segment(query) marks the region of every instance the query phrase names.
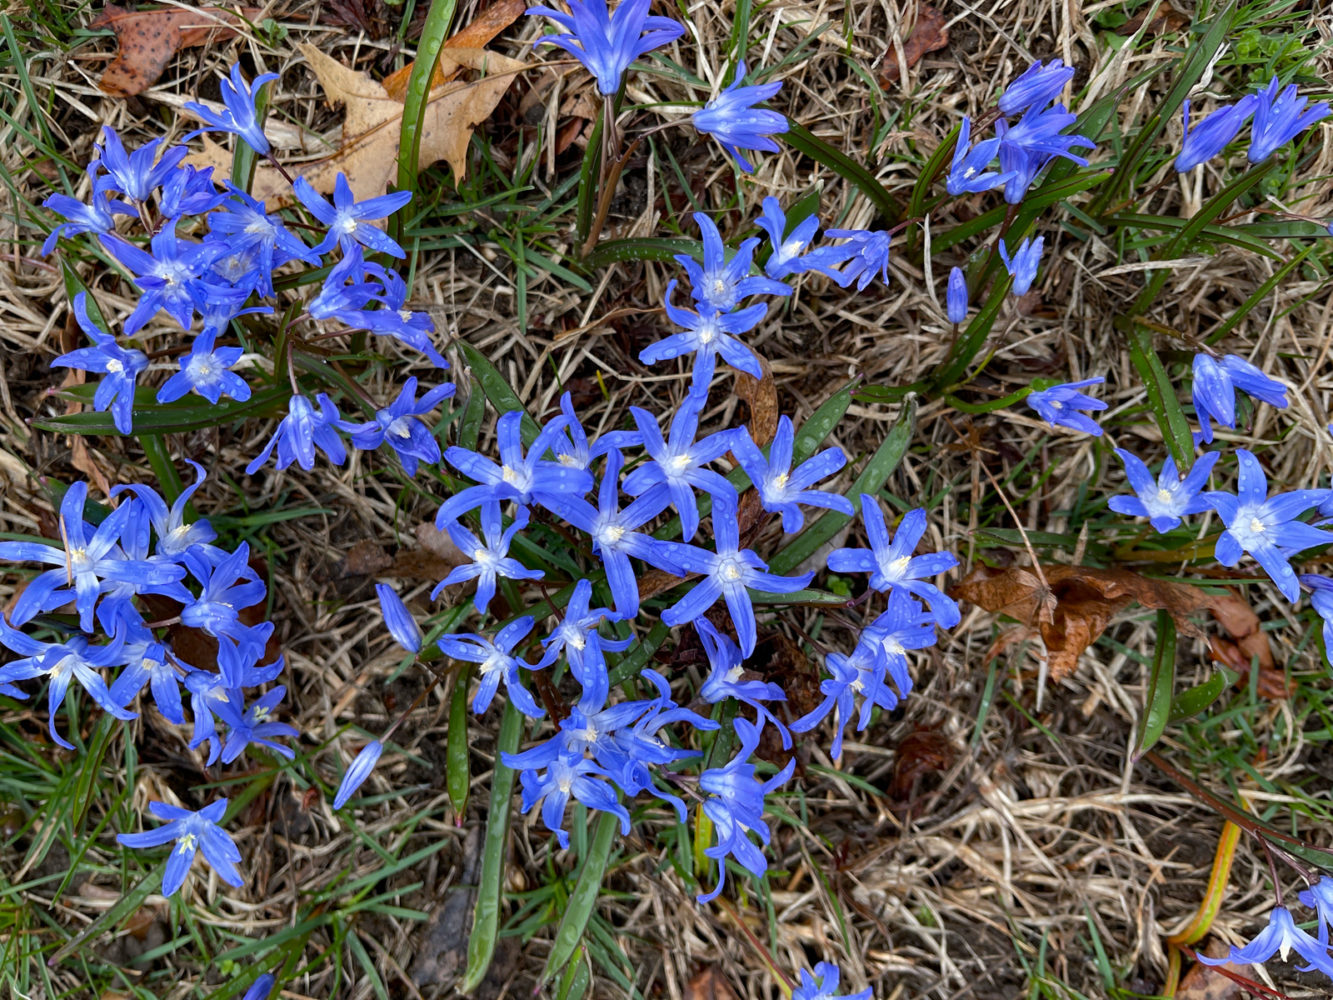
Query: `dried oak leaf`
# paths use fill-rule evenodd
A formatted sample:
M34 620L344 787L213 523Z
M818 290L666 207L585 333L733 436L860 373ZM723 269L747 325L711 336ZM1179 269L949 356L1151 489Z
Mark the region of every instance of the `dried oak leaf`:
M151 86L161 75L170 59L181 49L200 46L234 37L247 21L256 21L264 14L260 8L246 7L239 8L207 7L184 9L174 7L137 11L111 4L107 5L89 24L90 29L110 29L116 36L118 48L116 56L103 73L99 86L106 93L122 97L137 95Z
M946 18L939 10L927 4L919 4L917 20L911 33L903 43L903 56L907 69L912 69L926 53L944 48L950 42ZM895 48L890 48L880 73L881 84L886 87L896 84L902 71Z
M1052 564L1041 568L1047 587L1029 568L1013 567L1000 572L979 566L949 592L955 598L966 600L992 612L1008 615L1026 626L1038 628L1047 649L1050 672L1055 681L1069 675L1076 668L1079 655L1100 636L1112 617L1131 604L1168 611L1183 634L1200 637L1204 634L1187 616L1207 609L1236 640L1259 657L1261 666L1272 667L1272 655L1255 613L1231 591L1212 595L1193 585L1147 578L1128 570L1116 568L1103 569Z
M479 49L490 43L499 33L512 24L526 9L528 0L497 0L478 14L476 18L443 43L442 48L446 51L452 48ZM385 91L395 100L404 102L414 63L409 63L384 78L382 82ZM446 59L442 59L437 62L432 75L431 88L437 88L454 79L459 71L459 66Z

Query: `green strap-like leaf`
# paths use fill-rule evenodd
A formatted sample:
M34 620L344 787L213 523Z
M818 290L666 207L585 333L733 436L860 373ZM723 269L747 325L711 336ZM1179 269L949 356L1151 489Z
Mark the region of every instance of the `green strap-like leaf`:
M564 968L581 942L584 930L595 907L620 820L613 814L603 811L598 818L593 840L583 863L574 891L570 896L540 980L544 983Z
M1157 614L1157 628L1156 645L1142 721L1133 752L1133 758L1138 759L1160 739L1170 718L1175 677L1176 651L1176 626L1170 613L1160 609Z

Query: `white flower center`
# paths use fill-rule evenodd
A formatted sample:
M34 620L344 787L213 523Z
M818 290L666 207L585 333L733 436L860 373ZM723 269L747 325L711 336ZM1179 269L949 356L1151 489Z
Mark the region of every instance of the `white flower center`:
M111 374L116 374L120 373L124 370L124 366L120 361L113 359L107 361L107 372Z
M335 221L334 227L340 234L349 236L356 232L358 224L356 220L349 216L343 216Z
M668 466L671 472L677 475L691 466L691 456L687 453L672 457L668 462Z

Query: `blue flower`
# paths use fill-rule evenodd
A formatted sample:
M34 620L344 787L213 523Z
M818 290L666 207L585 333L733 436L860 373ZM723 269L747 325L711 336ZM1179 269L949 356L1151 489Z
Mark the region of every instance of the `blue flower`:
M218 824L223 818L229 801L223 797L196 812L155 801L149 804L149 811L154 817L170 822L153 830L130 834L119 834L116 841L124 846L134 848L153 847L176 842L166 865L162 886L164 895L171 896L181 887L197 853L202 852L205 860L222 880L235 887L241 887L244 883L235 866L242 858L233 840Z
M768 868L763 853L749 838L749 833L756 833L763 844L769 844L770 833L763 816L765 795L789 781L797 763L793 758L775 775L766 782L757 780L755 766L747 762L758 747L760 737L759 730L744 718L735 718L733 726L742 743L734 758L724 767L705 770L699 778L699 789L709 795L701 807L713 824L717 843L704 851L705 855L718 861L718 885L710 892L697 896L698 903L707 903L720 894L725 884L726 860L729 854L744 868L757 877L762 877Z
M759 724L770 723L776 728L781 738L784 749L791 749L790 732L762 702L767 701L786 701L786 695L779 684L757 680L741 680L744 674L743 657L737 644L728 636L720 632L705 618L699 618L694 624L709 660L710 673L699 690L700 697L710 705L732 698L755 709Z
M208 563L215 564L225 557L226 553L210 544L217 538L216 533L207 519L203 518L187 523L185 519L187 505L207 477L203 467L191 459L185 460L196 472L196 481L184 489L169 509L161 496L149 486L135 484L115 487L111 490L113 497L124 491L131 491L148 513L149 521L157 538L156 553L175 562L181 562L187 554L198 554Z
M826 697L818 706L791 724L791 731L799 733L809 732L836 708L836 728L830 752L835 761L842 753L844 728L855 714L855 700L858 693L862 699L856 730L863 731L868 728L875 706L891 711L899 704L899 698L886 682L888 659L877 642L860 641L850 655L830 651L825 657L825 666L831 676L820 683L820 690Z
M550 420L537 436L525 455L521 439L522 410L511 410L499 416L496 432L500 464L473 451L456 446L447 449L443 455L449 464L479 484L464 489L443 503L436 515L435 525L442 530L445 525L487 502L513 500L523 507L536 502L551 510L571 499L580 498L592 488L593 478L589 471L542 458L563 436L569 418L563 414Z
M957 604L925 579L947 572L959 564L954 554L942 552L913 555L927 528L927 519L925 509L917 508L904 515L895 534L890 536L878 503L873 496L861 494L861 512L871 549L839 548L830 553L827 560L828 569L838 573L870 573L870 587L881 592L899 587L924 600L931 609L942 628L952 628L962 619Z
M781 87L781 81L746 87L739 86L746 74L745 62L739 61L736 67L732 84L692 115L691 121L698 131L714 136L746 173L753 172L753 167L741 153L741 149L777 152L781 148L768 136L788 131L789 123L784 115L770 110L756 109L752 106L773 97Z
M401 247L381 229L369 224L370 220L386 218L406 205L411 199L411 191L402 191L373 197L358 203L345 175L340 172L336 177L332 204L325 200L304 177L296 177L292 191L316 219L329 228L324 240L314 248L314 253L323 254L338 245L346 255L360 244L375 252L380 252L401 259L406 255Z
M675 307L671 301L677 281L673 278L668 284L664 300L665 309L672 322L686 331L669 336L646 347L639 354L640 363L649 364L694 353L691 395L706 394L714 373L718 354L737 369L757 379L762 378L762 368L754 352L734 335L749 331L765 317L768 307L762 302L742 309L725 312L705 306L697 313Z
M606 669L603 650L622 651L635 641L633 637L622 640L613 640L603 637L598 630L601 621L623 621L623 616L601 607L590 610L592 583L584 577L578 581L565 609L563 620L542 642L544 652L534 669L540 669L552 665L563 653L575 679L586 686L596 672L604 673Z
M496 589L498 578L515 579L541 579L544 574L539 570L530 570L517 560L506 555L514 536L528 524L529 510L520 506L509 528L503 528L499 502L486 502L481 509L481 524L484 543L458 522L451 522L445 526L449 537L470 562L454 567L430 594L433 600L448 586L474 579L478 581L473 603L479 613L485 614Z
M729 260L716 224L705 214L697 212L692 215L702 234L703 261L702 265L688 254L675 255L674 259L685 269L691 280L693 299L703 307L725 313L733 310L743 297L759 294L791 295L790 286L771 278L750 275L753 252L761 240L756 236L743 241Z
M1326 659L1333 665L1333 578L1315 574L1301 574L1299 578L1300 583L1310 589L1310 604L1323 621L1322 632Z
M114 213L133 214L133 210L124 203L117 200L113 201L105 191L94 191L88 205L66 194L52 194L43 202L43 206L65 217L68 221L55 225L42 245L41 252L44 256L50 254L59 239L89 232L104 234L112 232L115 226Z
M1249 553L1264 569L1289 602L1297 601L1300 593L1297 577L1289 562L1290 557L1305 549L1333 542L1333 533L1295 520L1307 511L1319 505L1329 495L1327 490L1296 490L1268 497L1266 476L1257 458L1248 450L1236 449L1239 471L1237 494L1210 492L1205 495L1226 525L1215 546L1215 558L1225 566L1236 566L1243 553Z
M441 459L440 447L429 426L422 418L436 407L441 401L454 395L455 387L452 383L446 383L427 391L420 400L416 399L417 380L414 376L407 379L396 399L387 406L378 410L373 422L357 425L346 425L351 444L357 449L367 451L376 449L387 442L399 458L408 476L415 476L418 461L436 465Z
M555 835L562 849L569 848L569 835L563 828L564 813L571 797L590 809L612 813L620 819L622 835L628 835L631 826L628 812L618 801L614 787L602 779L607 773L586 757L571 754L555 758L543 771L529 768L522 771L521 776L523 811L530 812L541 804L543 825ZM504 754L506 765L513 766L514 755Z
M213 166L200 169L189 166L180 166L167 180L159 197L159 207L164 219L175 220L183 216L203 215L215 209L226 200L226 194L218 192L213 181Z
M853 505L842 495L811 489L814 484L835 474L845 465L846 457L840 448L831 447L808 459L792 471L795 432L791 419L784 414L779 419L767 459L744 428L735 431L731 438L732 452L758 491L764 510L781 513L784 532L792 533L800 530L805 519L799 504L838 511L850 517L855 513Z
M1317 910L1321 925L1319 936L1321 941L1327 939L1329 928L1333 928L1333 877L1322 875L1313 885L1299 893L1298 898L1303 905Z
M889 255L891 236L887 230L876 231L831 229L824 232L827 237L845 239L849 241L843 248L852 250L850 260L837 274L836 280L844 289L856 281L857 291L862 291L879 271L884 284L889 283Z
M569 15L545 6L528 7L526 14L550 18L569 33L544 37L535 44L555 44L571 54L596 78L600 94L610 96L617 93L624 72L635 59L680 37L684 32L683 26L670 18L648 15L651 0L623 0L610 15L605 0L566 0L570 10Z
M276 979L272 974L266 973L257 978L243 996L241 1000L269 1000L272 989Z
M180 689L180 678L167 653L166 647L152 638L149 632L146 637L125 645L121 656L127 661L125 667L109 687L110 700L123 707L127 707L148 684L155 704L162 716L175 725L185 725Z
M1137 496L1114 496L1107 502L1110 509L1127 516L1148 518L1153 528L1160 533L1165 533L1180 525L1184 516L1213 510L1213 504L1200 494L1220 453L1212 452L1200 456L1186 476L1182 478L1172 457L1166 457L1159 477L1155 481L1145 464L1133 454L1123 449L1115 449L1124 464L1128 481Z
M1004 189L1005 200L1011 204L1020 203L1037 175L1057 155L1081 166L1088 165L1087 159L1070 152L1072 146L1095 147L1094 143L1086 137L1075 134L1063 135L1063 130L1073 124L1077 117L1061 104L1040 110L1034 106L1012 127L1002 120L995 125L1000 144L998 151L1000 167L1007 177Z
M423 637L421 628L396 591L389 584L377 583L375 588L379 599L383 619L390 634L398 644L410 653L419 653L422 647Z
M974 146L969 147L971 124L970 119L964 115L955 144L950 170L946 178L946 188L949 194L957 196L967 193L982 193L1003 185L1012 177L1012 173L993 172L987 169L995 159L999 150L1000 140L996 138L980 141Z
M526 715L533 718L541 718L545 713L522 684L519 678L519 667L534 668L512 654L512 650L532 629L534 622L532 616L522 616L498 631L493 642L480 635L464 633L447 635L440 638L437 644L445 655L455 659L478 664L479 685L471 706L474 713L484 712L490 705L503 679L509 700Z
M664 440L654 415L638 407L629 408L650 459L625 478L624 491L659 513L669 505L674 505L681 519L683 541L690 541L696 533L699 522L699 512L694 493L695 488L712 497L714 504L729 503L734 507L737 501L736 489L720 474L704 467L730 450L732 438L731 432L718 432L697 440L698 419L705 402L703 395L687 394L673 417L668 437Z
M262 657L273 626L270 621L250 626L241 621L238 611L254 606L266 597L266 587L249 566L249 545L242 541L235 551L224 558L214 567L198 559L190 560L190 570L202 584L200 595L180 611L181 622L188 627L197 628L218 640L218 663L227 688L244 688L243 676Z
M1103 432L1096 422L1079 410L1101 411L1108 408L1109 404L1078 391L1083 388L1106 382L1103 376L1075 382L1056 385L1030 393L1027 398L1027 404L1052 427L1061 426L1099 437Z
M591 443L573 408L571 394L567 391L561 394L560 409L566 422L564 429L567 434L558 436L552 446L560 465L584 471L589 471L594 459L616 448L639 447L641 442L637 431L613 431L603 434Z
M0 666L0 688L10 689L12 682L42 677L48 680L47 696L50 734L54 742L67 749L76 749L55 730L55 714L63 702L71 682L75 680L104 711L121 720L135 719L138 715L123 708L112 696L99 670L125 662L123 637L118 636L108 645L93 646L85 635L75 635L65 642L49 643L36 640L12 628L0 615L0 643L22 657Z
M719 503L715 501L712 519L716 552L685 546L679 550L678 561L686 570L704 575L692 588L661 616L664 623L675 626L700 619L719 599L723 598L745 655L753 654L757 641L757 626L750 590L786 594L798 591L807 586L813 577L813 571L793 577L780 576L767 572L767 564L751 549L740 549L737 510L734 503Z
M205 131L220 131L234 134L242 138L258 155L267 156L271 149L258 119L256 96L260 88L268 81L280 79L277 73L265 73L258 76L248 86L242 76L239 64L234 64L230 71L230 79L222 79L220 87L224 110L215 112L196 102L186 102L182 107L208 125L185 136L186 141Z
M51 367L67 367L92 372L104 373L105 377L98 382L93 401L94 410L101 411L111 409L114 424L121 434L130 434L133 429L133 407L137 376L148 367L148 357L139 350L120 348L115 337L99 329L89 317L86 307L86 293L80 292L75 295L73 306L76 319L80 327L96 344L92 347L79 348L59 356L51 362Z
M322 392L316 398L318 412L303 395L295 395L290 398L288 414L280 421L273 437L260 454L246 466L246 475L252 475L267 462L276 447L277 451L277 471L283 470L295 461L306 471L313 470L316 446L323 451L334 465L342 465L346 458L346 451L337 431L343 426L336 405Z
M1252 163L1263 163L1280 147L1290 141L1307 128L1330 114L1330 106L1324 101L1307 108L1308 98L1297 97L1296 84L1289 85L1279 94L1279 78L1274 76L1267 88L1257 95L1251 132L1252 137L1247 159Z
M1214 966L1230 963L1238 965L1263 964L1275 954L1280 954L1283 961L1287 961L1288 953L1293 950L1313 967L1329 976L1333 976L1333 959L1330 955L1327 940L1320 941L1297 927L1288 908L1276 905L1270 914L1268 924L1253 941L1243 947L1231 947L1227 956L1212 958L1198 951L1195 957L1199 962Z
M154 191L174 173L189 151L183 146L170 147L158 161L157 154L165 139L155 139L132 153L127 153L117 133L109 126L103 126L101 142L97 145L97 154L87 169L94 178L95 191L112 191L122 194L136 202L145 203L150 199ZM105 176L96 176L98 169L107 171Z
M607 454L596 507L581 498L571 498L556 505L553 509L575 527L591 536L593 547L605 570L616 611L629 619L638 614L640 592L630 557L642 559L654 567L681 577L685 572L678 555L690 547L657 539L637 529L661 512L656 497L640 497L623 510L619 508L619 476L624 460L620 452L614 449Z
M344 774L333 801L334 811L341 809L347 801L364 782L374 768L383 752L383 744L378 740L373 740L365 745Z
M1174 165L1177 172L1186 172L1219 154L1236 135L1244 123L1254 112L1259 102L1255 95L1248 95L1235 104L1218 108L1197 123L1192 132L1189 125L1190 100L1185 99L1182 108L1184 134L1180 151Z
M887 609L864 629L858 642L878 648L883 657L885 669L897 688L900 696L905 698L912 691L913 683L908 668L906 651L927 648L935 644L935 618L903 588L892 588L889 593Z
M1028 238L1023 240L1011 258L1002 238L997 243L997 249L1006 269L1013 279L1012 293L1017 296L1022 296L1029 291L1037 273L1043 248L1044 237L1039 236L1034 240Z
M398 272L367 264L366 267L380 279L383 289L380 295L383 305L381 309L364 312L358 317L360 324L376 335L392 337L425 355L440 369L449 369L449 363L433 344L430 337L436 327L428 313L406 309L408 287Z
M336 265L330 269L319 291L307 305L307 313L315 320L337 320L351 329L368 329L376 312L366 311L365 306L380 298L383 290L377 283L365 280L367 268L360 245L352 247Z
M228 183L229 199L221 209L208 215L209 241L223 242L232 254L243 253L250 258L253 273L259 278L257 286L262 295L273 297L272 273L276 268L292 260L299 260L312 264L319 263L319 255L285 227L280 216L268 213L264 202L254 199L244 191Z
M113 234L101 237L104 247L134 274L134 282L143 292L134 309L124 321L123 330L126 335L132 336L160 311L164 310L186 330L190 329L196 309L194 286L213 262L224 253L225 248L216 242L206 243L178 242L173 221L168 223L150 240L151 254Z
M946 309L949 322L956 325L960 324L966 320L969 307L969 293L965 274L962 268L954 266L951 270L948 282L946 296Z
M282 744L274 742L274 738L291 738L299 735L298 730L288 724L269 721L269 717L285 694L285 686L279 685L266 693L241 711L242 698L240 690L230 692L227 701L217 706L216 715L228 725L228 731L221 755L223 764L230 763L241 755L249 745L263 746L291 760L296 755L292 749Z
M777 198L768 195L762 201L762 211L755 222L768 236L772 250L764 265L765 274L777 281L789 275L817 271L837 279L836 266L846 260L853 251L850 245L825 246L809 252L804 252L814 239L819 227L818 217L811 215L804 219L787 233L787 219Z
M1045 66L1041 60L1036 61L1022 74L1009 84L999 99L998 106L1004 115L1017 115L1031 108L1042 108L1057 97L1075 73L1074 67L1063 65L1062 60L1055 59Z
M1210 418L1231 429L1235 429L1235 389L1239 388L1252 397L1279 408L1287 408L1286 387L1263 373L1260 369L1236 355L1226 355L1220 362L1208 354L1200 353L1194 357L1192 398L1199 421L1202 441L1212 443L1213 433Z
M240 346L215 348L216 332L207 328L193 339L189 353L180 359L179 371L166 380L155 396L162 403L172 402L192 391L216 405L223 395L242 401L251 398L251 388L245 380L230 370L244 352Z

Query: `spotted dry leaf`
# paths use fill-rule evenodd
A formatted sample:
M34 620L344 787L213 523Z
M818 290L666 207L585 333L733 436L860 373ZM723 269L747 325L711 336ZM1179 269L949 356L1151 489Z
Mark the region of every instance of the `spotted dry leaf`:
M109 4L88 24L90 29L110 29L116 36L118 48L116 56L103 73L99 86L104 92L125 98L142 93L158 80L171 58L181 49L201 46L234 37L247 21L256 21L264 12L258 8L199 7L195 9L163 8L138 11Z

